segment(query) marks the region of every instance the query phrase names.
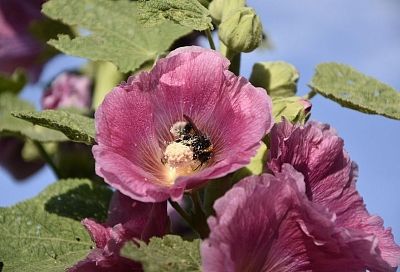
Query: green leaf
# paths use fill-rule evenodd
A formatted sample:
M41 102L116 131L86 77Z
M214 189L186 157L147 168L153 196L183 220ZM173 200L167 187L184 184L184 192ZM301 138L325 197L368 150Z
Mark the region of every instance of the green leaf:
M39 126L35 126L28 122L17 118L11 115L11 111L26 110L32 111L35 108L29 103L20 99L16 96L10 93L0 93L0 135L12 135L24 137L41 142L52 142L67 141L68 139L66 136L59 132Z
M383 115L389 118L400 120L400 93L391 87L371 77L364 75L353 68L349 66L336 63L321 63L316 68L316 72L310 84L311 88L318 93L336 102L345 107L366 113Z
M167 19L177 24L188 27L195 30L202 31L208 29L213 29L211 16L209 11L196 0L139 0L139 7L140 21L149 26L153 26L163 22Z
M155 237L151 238L149 243L147 246L144 242L140 242L140 247L135 246L133 243L129 243L124 246L122 250L122 255L126 257L142 263L145 272L157 272L161 271L166 272L170 271L173 272L200 272L201 268L199 246L200 248L200 240L198 239L191 242L182 240L181 236L168 235L161 238Z
M70 140L83 143L90 145L95 143L95 130L94 119L78 114L66 111L60 110L46 110L41 112L29 111L13 111L13 116L23 119L38 125L63 132Z
M255 63L250 77L250 81L254 86L259 87L265 88L270 96L281 97L287 97L295 95L297 88L297 82L299 78L299 74L296 68L292 65L288 63L281 61L276 61L272 62L265 62Z
M135 71L143 64L150 61L154 61L159 56L165 53L175 40L189 33L190 29L165 21L156 27L148 28L143 27L138 21L137 6L137 2L127 1L87 0L52 0L47 2L43 6L43 12L50 17L54 19L59 19L65 23L72 26L76 26L86 34L72 39L66 35L59 35L57 40L50 40L49 43L66 54L74 55L87 58L91 60L109 61L113 63L123 72Z
M308 119L310 115L311 103L303 98L294 96L292 97L274 97L272 100L273 105L272 109L272 113L274 117L275 123L281 122L283 116L287 120L293 123L299 123L304 124L307 119Z
M8 92L6 91L16 94L18 94L26 84L27 80L25 73L22 70L16 69L13 74L9 76L8 75L0 74L0 92Z
M60 181L51 185L44 191L36 197L8 208L0 208L0 258L4 265L4 271L15 272L23 271L30 272L63 271L86 257L94 245L88 233L78 221L87 216L104 218L111 193L105 186L94 185L90 180L69 179Z

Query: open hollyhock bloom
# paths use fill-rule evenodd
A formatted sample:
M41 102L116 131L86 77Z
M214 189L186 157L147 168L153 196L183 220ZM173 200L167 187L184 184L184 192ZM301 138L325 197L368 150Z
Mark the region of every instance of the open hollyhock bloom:
M84 259L68 270L72 272L113 271L113 272L136 271L142 271L140 264L124 257L120 256L120 251L125 242L130 241L135 242L136 239L148 242L150 237L156 236L160 237L167 233L169 226L169 220L167 214L167 207L166 202L158 203L143 203L135 201L128 197L116 191L111 201L107 220L105 224L98 223L91 219L84 219L82 222L90 234L92 239L96 244L96 248L91 251L85 260Z
M193 46L180 48L171 52L166 58L160 59L151 72L143 72L131 78L127 82L113 89L96 112L96 140L98 144L93 147L93 153L96 160L96 173L102 177L111 185L132 198L146 202L163 201L170 197L175 200L181 198L183 191L201 186L209 180L223 176L246 165L255 154L261 139L272 127L271 102L264 89L253 87L247 80L228 71L229 61L216 51Z
M374 235L363 235L362 231L345 229L335 223L335 214L309 200L305 193L306 188L302 174L298 172L289 164L283 164L281 172L276 172L275 176L267 174L245 178L237 184L221 198L216 201L214 205L216 216L210 217L208 221L211 231L209 238L203 241L201 245L202 266L204 271L211 272L278 271L363 271L367 269L371 271L392 271L390 265L382 259Z
M343 141L330 126L310 121L306 126L296 126L284 121L274 126L271 132L271 146L268 165L269 169L275 173L279 172L285 163L291 164L295 169L303 174L304 178L307 198L313 203L319 205L335 215L333 221L337 228L345 229L349 233L355 232L358 236L370 241L370 247L390 266L394 268L400 264L400 247L395 244L390 228L385 230L382 218L369 214L361 197L356 189L357 167L355 163L351 161L348 155L343 148Z

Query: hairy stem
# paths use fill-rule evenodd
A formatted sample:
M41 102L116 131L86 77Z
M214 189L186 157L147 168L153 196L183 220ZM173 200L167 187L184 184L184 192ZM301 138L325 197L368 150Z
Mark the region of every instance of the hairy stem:
M57 177L57 178L61 178L61 174L59 170L54 163L52 159L45 149L41 143L37 141L33 141L34 144L38 150L41 156L50 167L54 173Z
M200 191L196 190L190 193L190 196L192 200L193 204L193 222L196 226L197 231L202 239L204 239L208 237L210 231L207 222L207 218L203 208L199 192Z
M208 39L209 45L210 43L210 48L214 50L216 50L216 49L212 36L211 31L210 29L206 29L205 32L206 35Z

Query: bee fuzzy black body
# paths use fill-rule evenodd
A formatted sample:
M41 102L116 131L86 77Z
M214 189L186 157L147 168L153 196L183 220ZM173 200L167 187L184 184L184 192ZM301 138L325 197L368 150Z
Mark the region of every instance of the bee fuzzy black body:
M211 159L213 154L213 146L209 138L205 135L200 132L188 116L184 115L185 120L187 122L182 131L182 133L179 138L174 141L179 142L191 148L193 152L193 160L199 160L200 164L195 170Z

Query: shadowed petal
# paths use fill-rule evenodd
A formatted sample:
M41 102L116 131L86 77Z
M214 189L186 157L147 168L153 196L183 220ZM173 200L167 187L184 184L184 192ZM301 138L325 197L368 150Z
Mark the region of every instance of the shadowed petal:
M319 205L308 200L304 193L304 185L303 176L288 165L284 165L281 171L274 176L267 174L245 178L237 184L213 205L217 215L208 220L211 231L209 238L201 244L202 265L205 271L333 271L364 271L368 268L372 271L391 271L390 267L380 256L373 236L366 236L356 232L350 232L335 224L334 215Z
M338 227L343 227L349 232L357 232L361 236L370 237L377 245L377 251L387 263L394 267L400 265L400 247L395 244L390 228L385 230L382 218L369 214L361 197L356 189L357 165L351 161L348 155L343 148L343 141L332 128L327 125L311 122L304 126L295 126L286 121L276 125L271 132L271 147L268 165L269 169L276 173L280 171L283 164L288 163L304 175L307 190L306 195L312 202L320 205L334 214L336 218L335 222Z
M169 220L167 214L167 207L166 202L158 203L144 203L136 201L116 191L111 201L107 220L105 224L100 224L90 219L84 219L81 223L85 226L97 247L83 260L78 263L73 267L68 270L72 272L97 271L109 271L113 272L132 271L142 271L141 265L129 259L120 256L119 253L125 242L130 241L137 239L148 242L150 237L157 236L162 236L167 233L169 225Z

